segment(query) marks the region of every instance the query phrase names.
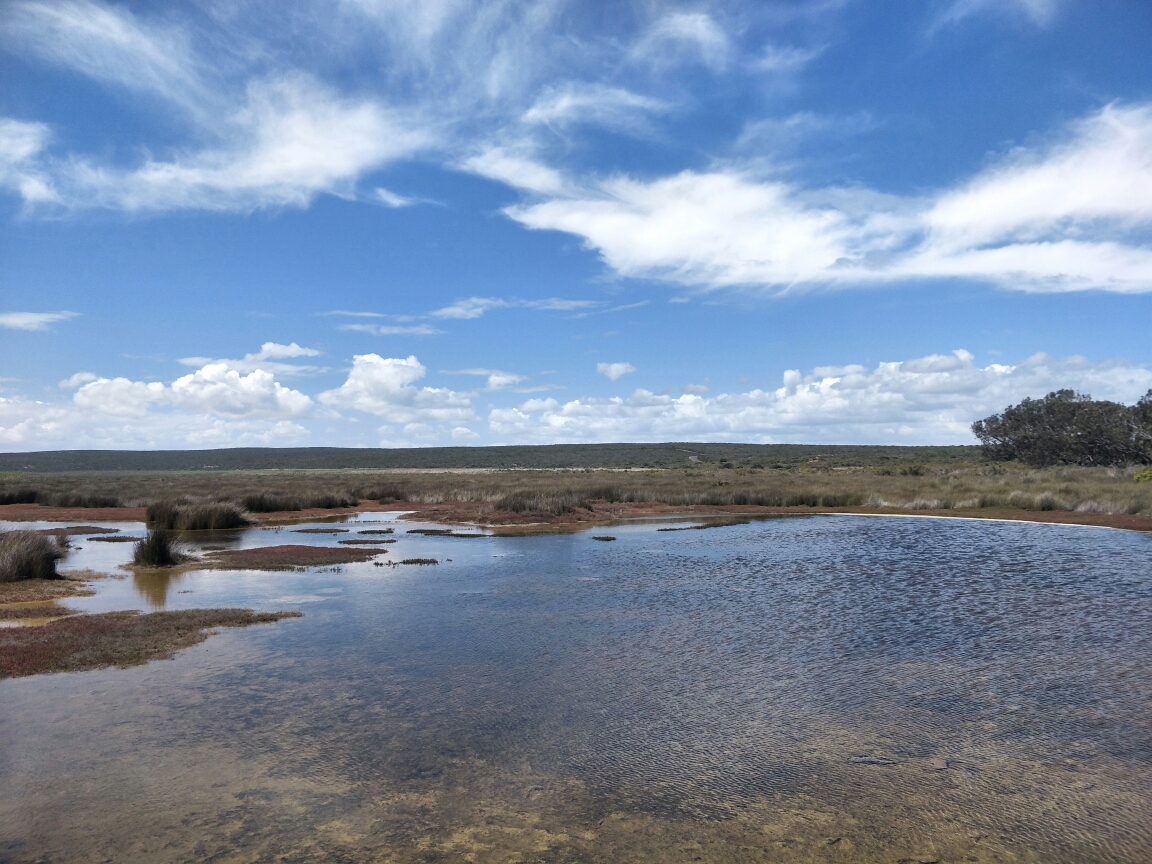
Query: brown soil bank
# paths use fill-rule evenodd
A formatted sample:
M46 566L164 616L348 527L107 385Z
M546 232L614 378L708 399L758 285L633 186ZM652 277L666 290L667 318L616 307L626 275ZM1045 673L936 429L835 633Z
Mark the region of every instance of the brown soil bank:
M25 522L30 521L71 522L145 521L146 507L110 507L88 508L43 506L35 504L12 504L0 506L0 520Z
M1060 511L1037 511L1002 508L925 509L866 507L772 507L748 505L711 505L675 506L652 503L621 503L598 505L562 513L496 511L473 502L447 502L434 505L396 505L398 509L414 509L411 518L449 524L477 524L491 527L494 533L506 536L520 534L572 531L610 523L617 520L650 517L678 517L787 516L849 514L860 515L927 516L1003 520L1105 527L1152 532L1152 517L1142 515Z
M20 677L43 673L79 671L101 668L142 665L152 660L172 658L177 651L205 640L215 627L239 627L302 616L299 611L257 613L244 609L195 609L144 614L128 611L70 617L38 627L0 629L0 678Z

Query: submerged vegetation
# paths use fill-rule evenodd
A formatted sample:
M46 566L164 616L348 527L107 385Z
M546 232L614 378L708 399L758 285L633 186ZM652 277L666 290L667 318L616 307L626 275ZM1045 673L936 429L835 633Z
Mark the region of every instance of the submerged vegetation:
M60 539L53 539L40 532L18 530L0 532L0 582L12 582L35 579L55 579L60 578L56 570L57 562L64 557L65 553Z

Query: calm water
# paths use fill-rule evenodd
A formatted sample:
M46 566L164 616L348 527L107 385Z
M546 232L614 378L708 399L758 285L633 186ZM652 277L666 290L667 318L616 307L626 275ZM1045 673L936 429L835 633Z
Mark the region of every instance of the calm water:
M304 609L305 618L221 633L170 660L134 668L0 681L0 861L311 861L1152 861L1152 536L1085 528L948 520L815 517L764 521L699 531L658 532L656 523L613 527L614 543L594 542L589 535L464 539L398 534L384 558L439 557L437 567L383 568L360 564L300 573L204 572L100 581L97 596L68 602L88 611L219 606ZM209 545L334 544L353 535L311 535L253 530L203 541ZM108 569L129 556L131 545L84 542L69 565Z

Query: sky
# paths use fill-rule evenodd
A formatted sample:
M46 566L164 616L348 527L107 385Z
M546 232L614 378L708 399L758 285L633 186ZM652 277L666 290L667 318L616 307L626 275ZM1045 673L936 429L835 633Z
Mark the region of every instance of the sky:
M911 444L974 444L969 424L1020 400L1064 387L1131 404L1152 388L1152 13L1148 0L769 0L707 3L418 0L191 0L185 3L13 0L0 10L0 450L133 449L251 446L415 446L623 441L707 441Z

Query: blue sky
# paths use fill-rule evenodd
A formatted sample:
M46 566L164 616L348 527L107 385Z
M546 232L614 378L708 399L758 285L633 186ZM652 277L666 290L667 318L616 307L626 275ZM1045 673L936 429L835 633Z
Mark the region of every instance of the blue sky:
M267 2L106 3L80 1L0 3L0 446L6 450L294 445L399 446L673 440L847 443L968 443L971 420L1062 386L1132 403L1152 384L1152 8L1142 0L927 0L900 2L614 3L343 0L286 6Z

